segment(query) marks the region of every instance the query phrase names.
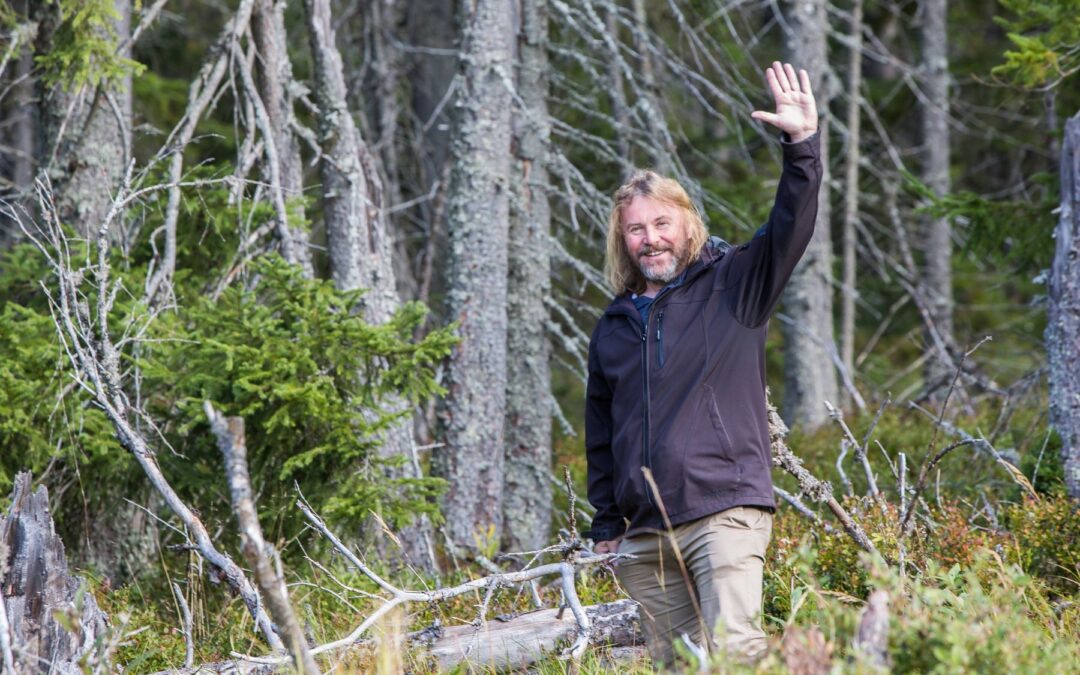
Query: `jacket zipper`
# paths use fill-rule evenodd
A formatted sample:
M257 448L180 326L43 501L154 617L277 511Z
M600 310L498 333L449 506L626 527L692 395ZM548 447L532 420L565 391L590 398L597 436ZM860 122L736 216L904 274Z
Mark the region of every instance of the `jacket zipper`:
M663 369L664 363L664 354L662 338L662 321L664 313L664 309L661 309L658 315L657 333L658 351L658 366Z
M641 333L642 344L641 349L642 354L641 359L642 366L643 404L644 409L642 439L642 466L651 469L651 458L649 438L650 432L650 404L647 350L648 342L648 315ZM646 495L649 505L654 506L652 491L646 486Z

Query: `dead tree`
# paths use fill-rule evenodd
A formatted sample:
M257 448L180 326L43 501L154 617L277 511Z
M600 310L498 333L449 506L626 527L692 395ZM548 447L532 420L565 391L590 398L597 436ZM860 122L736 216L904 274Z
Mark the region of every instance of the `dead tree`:
M850 33L851 39L848 74L847 133L848 133L845 160L844 209L843 213L840 358L846 372L853 377L854 369L855 302L858 295L856 285L856 230L859 202L859 179L862 67L863 0L854 0Z
M920 84L924 92L920 105L922 137L922 179L938 198L950 192L949 68L947 49L947 0L925 0L922 4L923 23L921 27L922 57ZM931 320L946 347L953 347L953 300L951 264L952 244L949 220L943 217L925 219L923 287L926 291ZM926 367L927 391L938 400L942 397L954 368L951 357L935 349Z
M3 657L3 671L7 673L54 672L77 672L83 659L94 665L100 659L99 648L106 635L107 619L82 579L69 574L63 544L55 532L48 506L48 493L44 485L31 492L31 474L23 472L16 475L11 504L7 514L0 518L0 649Z
M547 0L523 0L517 44L517 91L521 110L514 120L515 186L510 210L509 269L507 296L506 450L503 492L504 547L509 550L529 550L541 548L549 537L552 515L552 493L550 484L552 420L549 321L545 302L551 290L550 249L550 209L548 201L547 147L550 141L549 116L547 105Z
M783 294L784 312L792 319L783 323L785 349L783 417L790 423L815 428L827 420L823 400L837 400L838 392L836 373L833 363L834 348L832 282L832 260L829 197L830 192L829 149L829 88L826 84L828 69L826 46L828 30L825 0L787 2L786 20L789 28L784 35L788 60L809 72L813 90L819 98L818 108L823 118L819 125L821 158L823 169L814 234L802 259L797 266Z
M55 286L43 286L64 352L71 362L75 386L99 408L111 424L120 445L131 454L162 499L188 530L191 546L216 570L232 591L240 595L271 648L283 652L284 647L263 607L258 593L239 566L216 546L202 521L174 490L162 472L153 448L141 431L137 422L145 413L133 405L126 392L121 374L121 351L138 341L145 330L144 316L122 327L119 339L114 335L110 320L113 305L123 289L121 281L110 277L110 228L123 214L130 201L151 191L172 189L173 185L164 185L131 192L130 171L98 229L84 268L74 258L47 183L38 182L38 209L43 221L36 228L26 222L24 212L8 208L8 215L20 224L24 235L44 256L51 270Z
M513 80L511 50L513 3L509 0L476 0L466 18L467 26L462 59L462 75L456 101L457 120L452 148L454 160L449 195L448 308L452 317L459 322L460 341L450 356L447 385L448 395L442 421L446 446L435 451L435 468L450 484L442 505L450 537L458 546L475 547L477 540L501 537L505 414L509 195L511 124Z
M1055 230L1055 249L1048 290L1048 318L1045 338L1048 356L1050 396L1050 419L1062 440L1061 453L1066 487L1071 497L1080 500L1080 348L1080 222L1080 113L1067 120L1061 154L1061 204L1058 223Z
M390 320L399 305L394 277L391 236L387 226L386 205L374 157L361 136L348 107L343 62L335 40L329 0L305 0L304 5L314 71L315 99L319 109L318 122L323 209L330 252L331 275L335 285L342 290L368 289L361 301L366 318L374 324ZM406 457L406 462L388 469L391 478L420 476L410 421L406 419L390 427L383 436L380 452L386 457ZM419 517L414 524L401 529L400 537L411 563L428 571L434 570L435 562L429 524L425 517ZM403 412L409 403L391 396L384 402L388 412Z
M279 567L275 569L276 552L263 537L249 475L246 454L246 440L243 417L225 417L215 410L210 401L204 401L204 410L224 459L226 477L229 485L234 511L240 526L243 553L278 629L285 639L296 671L302 675L318 675L319 671L289 600L285 582Z
M305 275L310 277L314 274L307 233L292 222L304 220L304 211L301 200L303 196L303 169L299 143L294 130L293 102L295 89L288 51L288 38L284 20L285 0L256 0L251 20L251 32L258 60L258 95L264 108L277 166L275 171L268 165L265 171L269 181L279 189L284 200L291 200L288 210L289 232L294 244L294 261L304 269ZM267 145L266 162L272 161Z

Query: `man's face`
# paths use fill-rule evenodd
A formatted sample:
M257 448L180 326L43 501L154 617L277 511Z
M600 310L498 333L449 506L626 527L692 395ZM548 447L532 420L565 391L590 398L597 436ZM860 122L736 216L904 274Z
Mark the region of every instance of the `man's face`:
M649 285L655 288L664 286L679 275L686 266L689 249L689 237L681 209L647 196L636 196L622 212L622 231L627 251L638 266Z

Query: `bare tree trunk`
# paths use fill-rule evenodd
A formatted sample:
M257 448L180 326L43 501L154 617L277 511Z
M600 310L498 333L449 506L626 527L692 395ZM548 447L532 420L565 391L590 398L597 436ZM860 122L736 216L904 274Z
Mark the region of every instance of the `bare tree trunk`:
M129 77L113 85L106 84L96 87L84 84L69 91L63 83L49 86L40 81L38 88L40 104L38 156L37 166L48 173L58 199L59 211L64 222L85 233L95 229L105 218L131 155L131 82ZM60 9L58 3L31 3L39 28L36 51L41 56L55 49L56 32L60 25ZM131 0L117 0L116 38L119 43L130 33Z
M342 59L335 42L328 0L304 0L314 68L315 96L319 110L318 131L323 154L320 164L324 215L329 246L332 278L337 287L344 290L368 288L362 302L366 318L375 323L387 322L399 306L392 267L392 244L387 228L382 189L374 159L356 127L346 102L346 87ZM389 478L419 477L410 422L397 423L385 433L380 451L384 457L406 457L406 461L397 467L388 467ZM399 536L412 565L433 571L435 563L427 519L419 516L414 524L400 529ZM389 397L382 404L391 411L402 411L408 405L406 401Z
M652 166L661 174L670 175L674 174L676 168L671 160L676 150L666 143L664 134L659 132L663 127L663 112L659 105L661 99L659 87L656 78L653 57L646 36L649 26L645 0L633 0L633 7L636 31L634 42L637 53L642 81L643 99L636 104L644 107L644 116L652 139L650 145Z
M454 159L450 187L448 221L450 244L448 271L448 304L451 315L458 321L461 340L450 356L447 403L442 419L446 445L433 456L440 474L450 482L443 509L449 535L457 545L470 547L483 540L501 540L506 379L507 265L512 88L511 41L515 31L512 0L476 0L467 16L463 56L463 72L456 101L458 118L452 148Z
M291 92L292 72L288 51L288 39L284 20L285 0L257 0L252 16L251 27L259 61L258 76L259 93L268 116L278 159L278 173L284 197L291 201L289 210L293 257L309 278L314 276L308 233L298 225L305 217L302 201L303 193L303 168L299 144L290 124L293 113L293 96Z
M923 147L922 179L936 195L946 195L950 190L950 134L948 126L949 102L949 80L947 46L947 0L923 0L921 84L925 97L921 106L922 141ZM951 268L952 245L948 219L932 217L925 222L923 284L927 294L930 318L946 346L953 347L953 298ZM927 361L926 375L928 390L937 397L944 397L952 374L951 356L939 354Z
M862 76L861 70L862 54L863 0L855 0L852 10L850 55L849 64L847 121L848 133L845 166L845 178L842 265L842 281L840 356L845 369L854 380L855 300L857 296L856 281L856 222L858 217L859 195L860 123L861 117L860 111Z
M633 163L631 157L631 147L627 132L630 127L622 71L614 54L606 54L607 62L607 70L609 78L612 114L615 124L616 147L620 158L623 163L623 177L628 179ZM619 32L619 25L616 6L612 5L605 9L605 23L608 32L616 44L620 43Z
M788 3L787 22L790 28L785 37L787 57L796 67L805 68L809 73L822 118L819 127L823 171L815 231L804 256L794 272L783 297L784 311L792 321L783 325L785 347L784 366L784 417L790 424L813 428L828 420L824 400L837 401L838 387L833 361L834 346L829 193L829 93L826 86L828 25L825 0L793 1Z
M548 318L545 302L551 291L548 235L551 216L548 201L547 145L550 135L547 105L547 53L548 17L546 0L522 0L518 50L517 90L525 110L515 116L514 142L515 156L515 189L510 212L509 269L507 308L506 452L503 504L504 526L503 545L511 551L536 550L548 544L552 518L551 469L552 393L549 361L551 349L547 332Z
M6 115L10 122L3 135L3 148L0 152L3 156L5 177L10 181L10 185L0 189L0 194L6 199L20 201L32 193L35 155L36 119L36 105L33 100L33 85L29 77L33 63L34 55L32 40L25 27L19 27L24 36L13 55L14 62L11 66L11 76L3 78L3 86L11 86L10 97L0 114ZM17 225L4 217L0 217L0 251L5 250L21 237ZM23 17L27 14L25 1L17 4L18 15Z
M1048 356L1050 396L1050 421L1061 437L1061 453L1064 470L1064 479L1069 495L1080 500L1080 113L1067 120L1061 151L1061 205L1059 219L1055 232L1055 249L1048 291L1048 322L1045 336Z

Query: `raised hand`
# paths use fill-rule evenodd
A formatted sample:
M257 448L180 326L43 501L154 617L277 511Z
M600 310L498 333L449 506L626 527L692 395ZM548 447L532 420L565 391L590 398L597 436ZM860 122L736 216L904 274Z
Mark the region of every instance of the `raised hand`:
M797 76L792 65L775 62L765 71L767 82L775 100L776 112L754 111L750 117L775 126L788 134L793 142L798 142L810 136L817 131L818 121L816 105L807 71L800 69Z

